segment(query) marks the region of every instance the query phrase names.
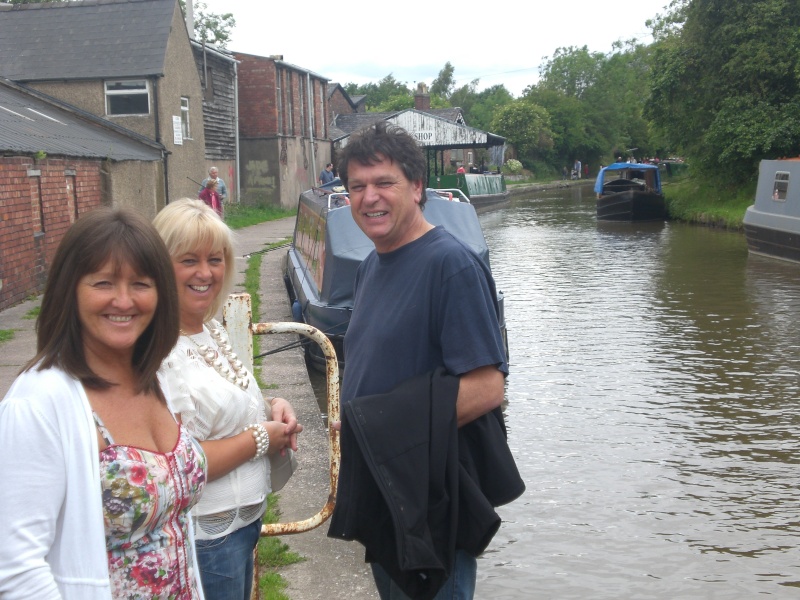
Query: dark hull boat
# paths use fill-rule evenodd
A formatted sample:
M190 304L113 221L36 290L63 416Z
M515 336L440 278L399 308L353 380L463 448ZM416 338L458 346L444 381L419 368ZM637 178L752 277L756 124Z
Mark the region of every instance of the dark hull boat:
M348 326L353 305L353 286L358 266L375 247L353 220L347 196L338 179L322 187L305 191L300 196L293 242L283 260L283 275L291 303L294 319L313 326L325 333L332 342L340 361L340 368L344 368L343 338ZM441 225L466 244L489 265L489 253L475 209L468 203L447 199L433 189L428 189L424 213L427 220L435 225ZM306 346L307 354L315 368L324 369L324 359L316 343ZM506 339L503 294L499 291L500 323L504 339Z
M594 189L597 194L596 207L597 219L611 221L648 221L663 220L667 218L667 211L661 188L661 180L658 165L631 163L615 163L602 169L598 175Z
M755 203L746 210L743 222L748 247L751 253L800 263L800 158L791 160L761 160L755 199Z

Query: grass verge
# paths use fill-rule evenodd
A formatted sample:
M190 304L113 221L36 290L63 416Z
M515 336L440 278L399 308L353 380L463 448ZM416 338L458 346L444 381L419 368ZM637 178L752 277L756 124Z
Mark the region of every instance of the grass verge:
M15 329L0 329L0 343L13 339L15 333Z
M238 229L267 221L280 219L287 217L295 216L296 210L267 205L247 206L239 204L231 204L225 206L225 215L224 219L227 225L232 229Z
M262 537L258 542L256 558L260 575L257 583L258 591L258 600L291 600L284 592L288 584L285 579L276 571L281 567L296 563L305 560L302 556L290 550L288 546L278 537ZM279 496L271 493L268 499L268 507L263 519L263 523L277 523L280 519L280 512L277 506Z
M668 210L671 218L689 222L738 230L742 229L742 223L746 208L754 203L756 181L744 187L735 187L721 186L711 181L689 177L664 184L664 193Z

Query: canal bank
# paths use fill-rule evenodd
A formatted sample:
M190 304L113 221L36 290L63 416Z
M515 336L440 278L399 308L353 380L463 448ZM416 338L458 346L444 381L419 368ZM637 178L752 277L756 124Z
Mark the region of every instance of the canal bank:
M589 179L569 180L560 180L548 182L527 183L517 184L510 184L507 182L507 187L510 197L518 197L526 194L571 187L594 184L594 177Z

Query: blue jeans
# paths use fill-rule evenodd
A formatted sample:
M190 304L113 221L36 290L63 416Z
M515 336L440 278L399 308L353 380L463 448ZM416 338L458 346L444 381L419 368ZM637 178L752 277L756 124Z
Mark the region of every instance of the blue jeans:
M458 550L455 557L453 572L436 595L433 600L471 600L474 596L476 584L477 566L477 559L462 550ZM409 600L408 596L398 587L381 566L376 563L371 563L373 574L381 600Z
M258 519L252 523L220 538L209 540L196 540L196 549L202 584L206 600L250 600L253 575L254 551L260 535L261 521Z

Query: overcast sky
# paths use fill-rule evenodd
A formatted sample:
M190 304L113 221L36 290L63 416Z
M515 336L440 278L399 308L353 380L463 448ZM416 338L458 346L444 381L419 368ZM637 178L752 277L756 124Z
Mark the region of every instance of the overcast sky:
M376 82L390 74L413 89L419 81L430 84L448 60L455 67L454 77L458 87L479 78L478 90L502 83L517 98L527 86L537 82L539 65L558 48L585 45L593 52L610 53L614 41L635 38L644 43L652 41L644 21L664 12L669 0L632 0L625 2L594 0L487 2L466 1L458 3L412 0L392 4L367 0L354 0L348 4L307 0L294 3L260 2L256 0L204 0L212 13L232 12L237 22L227 49L262 56L282 54L285 61L342 84ZM298 14L307 15L305 22L290 26L298 21Z

